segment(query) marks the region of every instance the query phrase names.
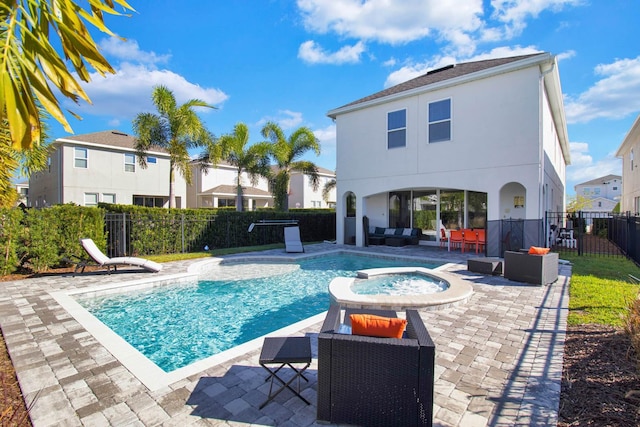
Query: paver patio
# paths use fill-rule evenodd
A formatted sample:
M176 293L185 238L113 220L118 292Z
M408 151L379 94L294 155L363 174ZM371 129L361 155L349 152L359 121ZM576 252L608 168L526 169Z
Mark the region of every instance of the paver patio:
M152 274L131 269L112 274L88 274L76 276L52 276L5 283L0 302L0 324L26 400L34 403L30 413L35 427L58 426L191 426L245 425L316 426L317 336L321 321L294 333L311 337L313 360L305 375L311 380L304 384L302 393L313 405L307 405L291 393L283 392L261 410L257 409L269 392L269 383L264 381L267 374L258 364L259 347L156 390L150 390L71 316L49 293L54 291L80 289L148 277ZM496 276L487 276L466 271L466 258L477 256L450 252L437 248L415 247L378 247L358 249L453 262L446 270L473 284L474 294L467 302L440 310L421 310L421 315L436 345L436 365L434 426L549 426L557 423L571 266L561 264L558 282L544 287L525 285ZM162 275L182 273L193 261L165 263ZM326 244L305 246L306 254L337 249L357 249ZM281 250L272 250L265 253L292 256Z

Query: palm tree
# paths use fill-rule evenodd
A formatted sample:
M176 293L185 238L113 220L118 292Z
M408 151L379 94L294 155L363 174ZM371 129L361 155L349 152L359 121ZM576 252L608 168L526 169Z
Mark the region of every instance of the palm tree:
M314 190L317 190L319 183L318 168L312 161L299 160L307 151L312 150L318 155L320 154L320 146L318 140L310 129L306 127L301 127L294 131L287 140L280 126L273 122L267 122L262 130L262 136L271 141L271 155L275 160L277 167L276 173L272 181L275 204L275 209L283 211L288 211L288 196L291 171L300 172L309 176Z
M236 211L243 212L243 197L242 180L241 175L243 171L248 174L252 185L256 185L260 176L268 177L270 173L269 156L270 144L266 142L258 143L247 147L249 139L249 131L247 125L243 123L239 123L235 125L233 134L227 134L220 137L218 141L219 149L221 153L220 157L236 168L237 174L237 178L236 182L237 188ZM211 153L209 157L214 157L215 153Z
M40 117L38 103L71 134L71 129L50 86L54 85L62 95L76 102L80 99L91 101L77 80L90 81L91 77L89 66L102 75L116 72L101 53L84 22L111 36L115 36L106 26L103 17L105 13L109 15L121 15L134 9L124 0L93 0L89 2L69 0L13 0L0 2L0 17L2 21L0 33L0 75L7 77L0 79L0 122L7 121L13 150L30 150L43 140L42 129L43 122ZM58 39L51 43L52 35L56 35ZM122 7L123 13L117 10L116 5Z
M194 107L216 108L199 99L191 99L178 107L172 91L164 86L160 85L153 88L152 99L158 113L139 113L133 121L133 128L136 138L135 147L140 167L147 168L146 153L150 148L155 147L166 150L170 157L169 196L169 208L175 208L175 194L174 190L175 170L179 171L187 183L191 184L191 175L189 167L189 149L213 144L212 136L195 112Z
M336 178L332 178L331 180L327 181L323 187L322 194L323 200L327 203L329 199L330 193L332 190L336 188L337 182Z

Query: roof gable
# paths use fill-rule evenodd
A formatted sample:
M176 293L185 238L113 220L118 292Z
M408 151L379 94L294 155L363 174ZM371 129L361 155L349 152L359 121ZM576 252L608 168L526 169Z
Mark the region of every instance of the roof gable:
M73 135L62 138L58 138L55 142L62 143L74 143L90 145L95 145L107 147L112 147L130 150L135 150L135 137L117 130L110 130L108 131L104 131L78 135ZM154 146L149 152L167 153L166 150Z
M513 57L501 58L470 62L446 66L441 68L432 70L422 75L407 81L359 99L329 112L329 116L335 118L334 111L380 99L412 91L416 89L423 88L445 81L472 75L483 71L537 56L543 55L548 56L548 54L537 53L533 54Z

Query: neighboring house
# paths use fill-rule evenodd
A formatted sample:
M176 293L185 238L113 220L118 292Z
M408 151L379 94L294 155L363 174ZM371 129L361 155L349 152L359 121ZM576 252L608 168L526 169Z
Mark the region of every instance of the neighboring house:
M621 200L620 212L628 212L634 215L640 215L640 171L637 164L640 160L640 115L639 115L628 132L615 155L622 159L622 182L623 180Z
M588 199L583 207L583 211L596 212L604 212L609 213L613 211L618 202L617 200L612 200L607 198L601 197L593 197Z
M470 227L486 228L488 256L500 255L508 221L516 220L521 228L521 247L545 244L545 211L564 211L565 170L570 161L569 146L558 67L556 57L548 53L529 55L458 64L433 70L421 76L329 111L328 116L335 120L337 137L337 241L342 244L354 238L357 245L364 245L362 216L368 216L370 226L387 227L420 227L424 235L422 244L438 245L441 225L448 229Z
M237 168L224 162L219 162L215 167L210 165L205 170L196 162L192 162L191 166L192 180L192 185L187 187L187 208L204 208L235 207L237 195ZM256 185L252 186L250 178L246 172L241 173L241 185L243 186L244 206L246 210L253 210L257 208L273 206L273 198L269 190L269 184L266 178L260 177Z
M622 177L619 175L607 175L605 176L575 185L574 189L577 196L581 196L587 199L601 199L600 202L603 200L609 200L615 206L621 197L622 191ZM592 204L595 210L600 211L605 211L604 209L595 209L600 207L597 202ZM592 210L589 209L585 207L585 210Z
M116 131L104 131L89 134L69 136L57 139L52 145L53 150L48 159L48 168L32 175L29 182L31 206L42 207L56 204L73 203L85 206L96 206L99 202L159 207L169 207L169 155L161 150L147 152L147 168L140 167L134 148L135 137ZM180 173L175 173L175 183L176 207L183 207L186 201L186 184Z
M309 176L295 171L291 172L289 195L289 208L335 208L336 202L336 195L335 186L329 193L328 201L323 200L323 190L326 183L336 178L336 176L334 172L324 168L318 168L319 182L318 188L314 190Z
M15 184L16 191L18 192L19 196L18 200L16 201L16 205L18 205L22 204L25 206L29 206L29 183L27 182L20 182Z

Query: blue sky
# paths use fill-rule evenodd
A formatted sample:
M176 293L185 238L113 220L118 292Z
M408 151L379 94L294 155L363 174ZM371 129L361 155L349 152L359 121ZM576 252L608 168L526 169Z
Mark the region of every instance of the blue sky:
M574 195L573 185L612 173L621 175L621 162L614 154L640 111L640 47L635 36L640 16L640 2L633 0L278 0L265 1L128 0L137 11L130 17L107 17L107 25L126 41L95 33L103 53L118 72L105 78L97 75L84 87L94 104L76 105L65 100L64 106L84 117L82 122L68 116L75 134L117 129L131 134L131 121L138 112L154 111L150 98L153 86L160 84L170 87L179 102L198 97L219 108L199 114L216 136L231 132L236 122L248 124L252 142L261 141L260 129L267 120L277 121L288 134L301 125L312 129L321 142L322 155L308 157L322 167L335 170L335 126L325 113L332 109L447 64L545 51L558 56L571 150L571 164L567 169L567 194ZM58 124L52 124L53 139L68 135Z

